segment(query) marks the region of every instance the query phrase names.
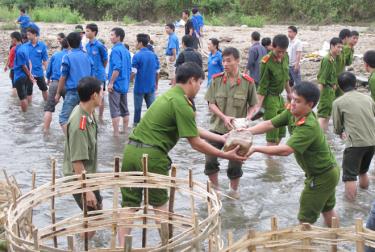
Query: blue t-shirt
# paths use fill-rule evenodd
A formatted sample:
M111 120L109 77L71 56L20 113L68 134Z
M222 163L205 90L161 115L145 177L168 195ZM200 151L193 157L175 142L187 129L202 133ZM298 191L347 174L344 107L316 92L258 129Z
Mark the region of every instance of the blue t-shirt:
M39 38L40 34L40 29L35 23L31 22L29 22L29 25L25 28L31 28L35 30L36 32L36 34Z
M132 63L133 72L136 71L134 89L134 93L141 94L151 93L155 92L156 78L156 74L160 67L158 58L156 54L152 52L147 48L143 48L133 56Z
M18 17L17 22L18 22L20 23L20 27L24 29L28 28L29 26L30 21L30 17L29 16L25 14L26 15L22 15Z
M217 73L220 73L224 71L224 68L222 64L222 53L219 51L217 51L213 56L211 52L209 55L208 62L208 85L210 85L210 81L213 75Z
M176 49L176 56L178 55L179 51L179 41L175 33L173 33L169 35L168 40L167 46L166 50L165 55L170 56L174 55L173 54L173 49Z
M129 51L120 41L113 46L110 57L108 79L111 80L112 75L115 70L120 72L118 76L114 83L113 87L115 91L122 94L126 94L128 92L131 72L131 57Z
M108 60L108 55L106 47L99 41L95 39L95 40L86 44L86 51L87 53L90 57L93 62L93 76L102 81L105 81L106 79L104 64L104 62Z
M203 18L201 14L196 14L198 15L192 15L194 16L190 19L192 19L194 31L200 35L200 31L201 27L205 26L204 25L204 21Z
M38 40L35 46L29 41L25 45L27 48L29 55L30 60L32 64L32 69L31 69L33 77L43 77L44 75L43 70L43 66L42 62L47 61L48 59L47 47L44 42Z
M74 48L69 52L65 55L64 55L62 60L61 75L62 76L66 77L66 81L65 86L66 90L73 90L77 89L80 80L85 77L92 76L92 67L93 63L87 54L78 48Z
M14 69L13 67L14 73L14 81L16 81L21 78L26 77L27 77L22 67L24 65L26 65L29 70L30 68L29 63L29 59L27 47L26 48L25 44L20 44L15 47L15 52Z
M68 52L68 50L67 49L63 49L62 51L55 52L50 59L46 72L46 76L48 80L59 80L61 75L61 68L63 56L67 54Z

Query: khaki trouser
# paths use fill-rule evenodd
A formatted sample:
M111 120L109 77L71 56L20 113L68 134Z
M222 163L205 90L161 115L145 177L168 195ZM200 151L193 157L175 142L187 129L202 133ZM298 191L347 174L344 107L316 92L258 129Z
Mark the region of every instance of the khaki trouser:
M171 62L171 60L172 56L166 56L167 70L170 81L171 80L175 78L175 72L176 68L175 66L176 60L175 60Z

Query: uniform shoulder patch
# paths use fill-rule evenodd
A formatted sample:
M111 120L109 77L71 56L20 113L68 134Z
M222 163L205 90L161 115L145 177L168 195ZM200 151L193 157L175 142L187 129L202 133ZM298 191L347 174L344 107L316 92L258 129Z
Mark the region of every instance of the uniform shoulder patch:
M246 74L242 74L242 77L248 81L252 84L254 84L255 83L254 79L250 77L250 76Z
M296 122L296 126L300 126L304 124L306 120L306 117L302 117L299 121Z
M80 123L79 126L80 130L84 131L85 129L86 131L87 117L84 115L82 115L80 119Z
M267 63L269 60L270 59L270 55L268 54L262 58L262 63Z
M213 80L214 79L218 77L220 77L224 75L224 72L220 72L222 73L219 73L212 75Z

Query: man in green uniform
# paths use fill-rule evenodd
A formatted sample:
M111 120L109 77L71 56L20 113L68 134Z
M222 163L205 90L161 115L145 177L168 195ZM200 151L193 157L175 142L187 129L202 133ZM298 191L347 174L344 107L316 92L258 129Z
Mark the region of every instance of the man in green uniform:
M342 29L339 34L339 38L341 39L343 46L342 51L337 57L335 61L336 65L336 72L337 78L341 73L345 71L345 67L350 65L352 62L352 58L353 56L351 52L352 50L349 43L350 41L351 35L351 31L348 29ZM335 96L338 97L342 95L343 95L343 91L337 86L336 85Z
M350 72L344 72L340 74L338 81L340 88L344 91L344 95L335 100L333 104L333 110L332 114L335 133L341 136L342 139L346 140L346 147L344 151L342 164L343 170L343 174L342 179L345 184L345 194L348 200L355 201L357 190L357 178L359 175L359 186L363 189L367 189L369 185L369 179L367 173L375 151L375 122L374 118L375 114L375 104L371 97L355 90L356 84L356 78L354 74Z
M285 35L279 34L274 37L272 42L273 50L265 56L263 57L260 68L260 77L258 93L258 98L259 102L257 106L257 110L263 106L265 110L263 118L264 120L268 120L281 113L284 109L284 100L281 94L285 88L288 98L290 97L289 74L289 61L287 51L289 43L289 39ZM286 131L285 126L271 131L266 134L267 145L278 145L283 137L285 137Z
M369 50L371 51L367 51L364 55L364 62L365 68L368 73L370 73L370 76L368 82L369 87L371 95L371 96L375 102L375 50Z
M275 128L287 126L290 128L291 135L286 144L281 144L277 146L252 146L247 156L249 156L256 152L263 153L268 155L287 156L293 153L298 163L305 172L305 186L301 194L298 218L300 222L314 223L322 212L326 225L331 226L332 217L337 217L336 213L334 209L335 203L335 190L339 180L340 171L322 130L319 125L315 115L312 111L319 99L319 90L314 83L306 82L301 82L300 84L293 87L291 104L288 109L272 119L261 123L249 129L254 134L261 134L269 131Z
M202 82L204 78L204 73L200 67L195 63L191 62L187 62L178 67L176 73L176 80L177 84L161 96L153 103L132 133L129 137L129 141L124 150L124 154L122 166L122 171L142 171L141 159L143 154L149 154L148 166L149 172L168 175L171 163L168 153L176 144L180 138L186 138L193 149L203 153L241 162L247 159L236 154L239 146L234 150L227 152L223 152L210 145L199 137L218 142L225 142L225 137L197 128L193 106L191 101L199 91ZM122 207L139 207L142 200L142 189L136 188L122 188ZM156 209L167 211L167 207L168 197L167 190L161 189L149 189L149 203ZM124 235L130 233L130 228L119 228L119 241L122 248L124 245ZM134 212L134 209L127 209L124 213L124 215Z
M255 106L258 102L256 94L256 88L254 80L249 75L239 73L240 53L236 48L228 47L222 53L224 72L213 75L211 84L205 96L205 98L209 104L209 108L212 113L210 123L210 131L214 133L222 135L227 133L233 129L232 120L235 118L242 118L246 117L250 119L253 114ZM229 161L227 175L230 180L230 197L239 198L238 188L240 177L243 175L241 162ZM218 174L220 169L218 160L216 156L206 155L205 170L205 174L208 175L211 182L217 188L219 187L218 178ZM212 142L211 140L210 144L218 149L222 149L224 144L220 142Z
M102 103L103 92L101 88L101 83L98 79L90 77L86 77L80 80L77 90L80 99L80 103L75 107L70 116L67 125L67 132L65 141L65 145L63 169L64 176L76 175L84 173L96 173L97 169L97 120L95 114L95 109ZM87 192L86 195L88 211L99 210L102 208L102 198L98 190L91 192ZM74 198L81 209L83 208L81 194L73 194ZM90 232L89 237L93 236L96 232Z
M321 62L320 68L317 77L321 94L319 103L318 108L318 113L319 123L324 132L327 131L332 109L332 104L336 97L335 92L337 88L337 74L336 61L339 54L340 56L342 49L342 42L340 38L332 38L330 42L330 50L327 56L325 56Z
M358 42L359 36L359 35L358 31L352 30L350 34L350 38L347 44L345 45L344 45L343 49L345 56L345 62L346 66L350 66L353 62L354 58L354 48Z

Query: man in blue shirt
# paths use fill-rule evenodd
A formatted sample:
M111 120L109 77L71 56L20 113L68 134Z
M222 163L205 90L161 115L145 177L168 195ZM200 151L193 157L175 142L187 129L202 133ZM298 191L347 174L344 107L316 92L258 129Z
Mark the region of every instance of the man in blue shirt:
M14 76L15 88L17 89L17 93L20 100L21 110L26 113L29 102L31 102L31 97L32 93L33 83L35 80L30 70L30 64L29 55L25 44L18 43L15 50L14 71Z
M249 74L254 80L257 88L260 78L260 62L263 57L267 54L267 52L266 48L261 45L260 42L260 33L256 31L254 31L251 35L252 41L252 45L249 50L248 62L247 65L245 73L247 74L249 71Z
M165 30L168 35L168 40L166 49L165 53L167 66L168 78L171 82L171 84L175 84L175 67L177 56L179 52L179 41L175 33L175 25L170 23L165 26Z
M26 35L27 29L29 26L30 21L30 17L26 14L26 12L24 8L20 8L20 15L16 21L17 24L20 24L21 32L22 35Z
M92 62L87 54L80 49L81 38L79 32L71 32L67 37L68 45L69 43L71 49L70 52L63 56L61 70L61 75L59 81L58 87L55 98L56 104L60 99L64 86L66 91L65 96L64 102L60 114L59 118L59 122L63 130L64 134L66 134L66 127L71 113L75 106L79 104L79 98L77 90L77 87L80 80L85 77L92 76Z
M135 75L134 92L134 127L138 124L141 118L141 112L143 100L144 98L148 109L155 99L155 92L158 86L158 71L160 67L158 58L155 53L154 53L147 48L148 41L147 34L138 34L137 37L136 47L139 51L133 56L132 63L132 72L131 79L133 79Z
M48 96L47 87L44 75L44 71L47 67L47 63L48 57L47 47L44 42L38 40L37 31L33 28L29 27L27 30L27 37L29 42L25 44L27 48L32 67L31 70L32 74L34 77L39 88L42 92L43 98L45 102Z
M109 82L108 86L109 98L110 111L114 133L114 136L119 136L119 129L120 119L122 118L123 123L123 127L124 133L127 131L129 118L129 114L127 100L127 94L129 87L130 78L131 72L131 59L129 51L125 47L122 42L123 42L125 35L125 31L121 28L113 28L110 35L110 39L113 45L110 57L109 66L109 72L108 76Z
M61 67L63 58L68 52L69 45L65 37L64 39L61 40L61 51L55 52L50 59L46 72L46 76L49 84L49 89L48 98L44 108L45 113L44 116L44 124L43 129L46 134L49 130L52 119L52 114L55 110L56 103L55 98L57 92L58 84L59 80L61 76ZM65 97L65 88L61 92L61 96Z
M194 7L192 10L192 15L193 13L192 19L194 30L195 35L198 39L199 43L198 41L198 44L201 48L202 46L203 40L202 42L203 32L204 20L197 7Z
M93 62L93 76L100 80L102 84L102 90L105 91L106 78L105 69L107 65L108 61L108 55L106 47L98 40L96 38L98 31L98 26L93 23L86 25L86 38L90 41L86 45L86 51L89 56ZM103 122L104 104L104 94L103 96L103 100L99 107L99 120Z

